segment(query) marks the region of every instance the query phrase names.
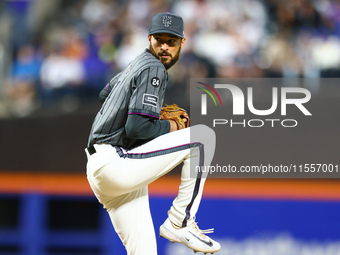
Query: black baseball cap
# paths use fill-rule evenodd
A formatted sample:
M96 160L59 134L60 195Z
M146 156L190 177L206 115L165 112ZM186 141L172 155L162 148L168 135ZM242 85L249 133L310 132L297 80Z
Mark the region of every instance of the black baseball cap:
M149 29L149 35L150 35L158 33L167 33L171 34L184 38L184 25L183 20L180 16L170 13L160 13L153 16Z

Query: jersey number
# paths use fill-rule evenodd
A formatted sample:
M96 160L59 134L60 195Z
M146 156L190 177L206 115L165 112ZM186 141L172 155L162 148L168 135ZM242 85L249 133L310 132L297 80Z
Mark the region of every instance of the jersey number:
M158 87L160 84L160 79L157 77L155 77L151 79L151 84L156 87Z

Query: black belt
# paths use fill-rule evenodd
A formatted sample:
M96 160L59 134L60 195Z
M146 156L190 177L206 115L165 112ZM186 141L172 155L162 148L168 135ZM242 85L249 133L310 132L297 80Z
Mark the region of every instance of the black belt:
M92 144L91 146L87 148L88 153L91 155L92 155L97 152L96 151L96 150Z

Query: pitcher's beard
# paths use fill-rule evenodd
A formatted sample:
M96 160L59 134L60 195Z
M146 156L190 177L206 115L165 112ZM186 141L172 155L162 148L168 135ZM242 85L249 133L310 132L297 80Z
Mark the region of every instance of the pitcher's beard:
M169 53L167 53L163 51L158 54L156 53L150 43L149 48L149 50L152 55L153 55L158 59L159 59L166 69L167 70L171 68L179 59L180 55L180 48L173 58ZM167 55L171 57L170 61L168 60L163 60L162 58L162 54L163 54Z

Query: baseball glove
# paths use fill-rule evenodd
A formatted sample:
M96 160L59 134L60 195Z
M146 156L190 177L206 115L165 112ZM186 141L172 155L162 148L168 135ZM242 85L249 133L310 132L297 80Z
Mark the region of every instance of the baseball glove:
M190 119L185 109L181 108L175 104L171 104L173 105L167 105L161 109L160 118L162 120L173 120L176 122L178 130L181 129L183 129L189 127ZM183 119L186 119L186 121L183 121Z

